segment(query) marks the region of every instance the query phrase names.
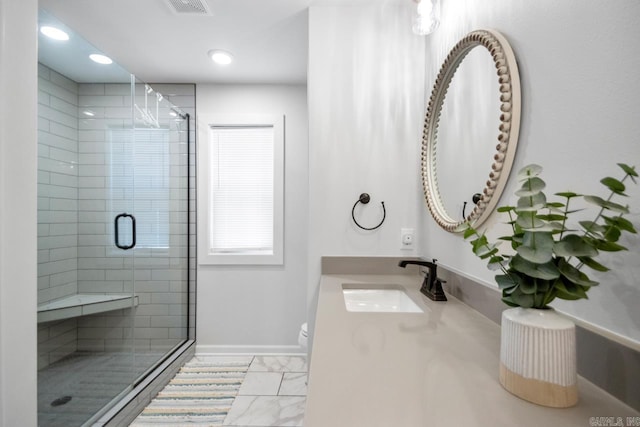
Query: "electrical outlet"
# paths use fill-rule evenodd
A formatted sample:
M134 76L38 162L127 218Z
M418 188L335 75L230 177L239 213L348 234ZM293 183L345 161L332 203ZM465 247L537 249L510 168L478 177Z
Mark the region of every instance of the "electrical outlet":
M401 228L401 249L406 250L413 250L415 247L415 242L414 229L410 228Z

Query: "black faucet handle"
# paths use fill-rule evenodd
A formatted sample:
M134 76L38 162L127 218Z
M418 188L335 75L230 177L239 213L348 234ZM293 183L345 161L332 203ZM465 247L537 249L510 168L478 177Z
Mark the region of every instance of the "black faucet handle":
M398 266L404 268L408 265L412 264L413 265L418 265L427 267L431 268L435 268L437 259L433 259L433 262L418 260L401 260L398 264Z
M418 260L403 260L399 262L398 266L404 268L408 265L411 264L427 267L429 270L420 289L420 291L429 298L435 301L445 301L447 300L441 286L442 280L437 277L437 270L436 259L433 259L433 262Z
M428 267L429 271L427 277L430 277L430 280L435 280L437 273L437 268L436 259L433 259L433 262L418 260L403 260L399 262L398 266L403 268L407 267L405 266L411 264Z

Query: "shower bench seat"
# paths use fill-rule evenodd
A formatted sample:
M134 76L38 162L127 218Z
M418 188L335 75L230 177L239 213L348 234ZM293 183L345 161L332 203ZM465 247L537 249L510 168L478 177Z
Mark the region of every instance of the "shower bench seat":
M138 305L138 297L130 294L112 294L108 295L94 294L75 294L60 299L38 305L38 314L37 319L38 323L42 323L110 311L128 308Z

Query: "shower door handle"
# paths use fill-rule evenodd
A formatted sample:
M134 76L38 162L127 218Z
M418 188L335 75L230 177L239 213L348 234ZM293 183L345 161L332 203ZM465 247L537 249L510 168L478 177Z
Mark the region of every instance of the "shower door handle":
M134 248L136 244L136 221L134 216L130 214L125 213L121 213L116 216L114 222L115 234L114 232L115 242L115 246L121 249L126 250ZM119 241L119 222L121 218L130 218L132 226L132 237L130 245L121 245Z

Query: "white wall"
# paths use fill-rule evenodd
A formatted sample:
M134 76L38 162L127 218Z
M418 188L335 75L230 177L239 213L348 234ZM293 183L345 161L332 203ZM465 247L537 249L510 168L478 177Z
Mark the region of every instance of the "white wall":
M198 266L197 307L197 352L300 352L297 341L300 326L306 319L308 168L308 144L307 99L305 86L263 85L198 85L196 89L198 117L214 114L276 114L285 116L285 213L284 266ZM198 239L205 239L207 215L200 211L198 217ZM199 176L198 193L208 191L206 177ZM199 147L206 143L199 128ZM198 120L198 127L207 124Z
M0 98L0 426L37 426L36 398L36 300L37 296L36 187L36 165L37 63L36 38L37 0L0 0L0 33L2 37L0 44Z
M462 0L442 2L442 22L439 30L427 39L426 84L432 87L439 68L450 48L469 31L482 28L495 28L509 39L517 57L522 81L523 105L522 124L514 171L529 163L538 163L543 166L549 195L561 191L604 194L598 181L606 175L619 176L617 162L635 163L640 169L640 102L640 82L637 77L640 66L640 2L633 0L612 2L567 0L561 1L491 0L484 2ZM640 240L635 236L624 240L630 251L606 257L606 263L615 270L604 277L592 274L601 284L590 292L588 301L553 303L560 309L601 327L640 342ZM474 257L469 246L461 237L441 231L425 209L421 209L421 221L427 226L420 236L423 257L438 257L440 262L479 280L488 286L493 286L493 274L485 268L485 263ZM640 227L640 188L636 185L628 191L633 223ZM515 183L511 179L499 204L514 203ZM489 220L490 225L504 220L494 215ZM500 236L499 227L494 227L489 235ZM488 159L480 165L488 170Z
M420 202L417 196L419 184L417 169L424 108L424 39L412 34L410 24L410 1L406 5L376 4L365 6L317 6L309 8L310 38L308 83L309 93L310 133L309 281L308 299L310 320L314 319L320 268L320 257L326 255L415 256L417 251L400 250L400 229L404 227L417 228ZM385 201L387 217L383 225L375 231L363 231L352 222L351 211L360 194L365 192L371 195L371 202L360 209L358 220L363 226L375 226L381 219L380 201Z

